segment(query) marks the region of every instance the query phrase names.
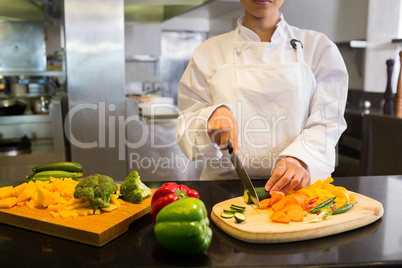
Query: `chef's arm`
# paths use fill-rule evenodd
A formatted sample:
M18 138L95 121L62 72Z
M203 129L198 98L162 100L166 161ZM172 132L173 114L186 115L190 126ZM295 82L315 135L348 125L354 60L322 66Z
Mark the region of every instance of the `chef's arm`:
M304 129L295 139L278 157L276 165L285 157L292 157L299 160L306 165L311 177L311 183L319 179L326 179L334 171L335 165L335 147L341 135L346 128L346 122L344 118L344 114L347 96L348 84L348 74L342 57L337 47L331 42L326 45L322 51L315 51L320 54L311 65L317 83L313 97L309 109L309 116L304 125ZM324 39L323 42L328 42Z
M210 139L220 136L212 133L208 133L208 123L210 118L219 107L223 107L231 113L232 108L228 105L224 104L212 105L212 98L210 94L206 76L197 66L192 59L188 65L178 85L178 101L180 113L177 123L176 136L176 140L183 153L192 161L203 157L210 158L222 158L222 153L218 145Z

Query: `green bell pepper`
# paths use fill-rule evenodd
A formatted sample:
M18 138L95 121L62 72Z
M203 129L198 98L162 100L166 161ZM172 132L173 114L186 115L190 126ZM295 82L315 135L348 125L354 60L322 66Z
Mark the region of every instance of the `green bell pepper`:
M185 198L166 205L157 215L154 230L155 235L159 243L167 249L179 253L196 253L204 251L208 248L212 238L212 231L209 226L209 221L206 208L204 204L201 200L194 198Z

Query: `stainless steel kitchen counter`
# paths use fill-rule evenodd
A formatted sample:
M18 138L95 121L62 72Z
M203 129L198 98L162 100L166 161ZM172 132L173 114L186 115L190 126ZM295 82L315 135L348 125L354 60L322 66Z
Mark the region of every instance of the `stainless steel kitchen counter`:
M203 253L191 255L181 255L168 252L157 243L153 230L153 224L149 215L144 216L131 224L129 231L102 247L98 248L6 225L0 223L0 263L5 267L30 267L34 264L40 267L195 267L268 267L272 266L313 267L402 267L402 235L400 207L402 203L402 176L378 176L376 177L345 177L335 178L333 184L345 187L349 190L362 194L380 201L384 207L384 216L379 220L367 226L337 235L307 241L278 244L253 244L240 241L228 235L222 231L212 222L213 239L209 248ZM228 180L224 181L185 181L186 185L200 193L200 197L204 202L209 214L214 205L227 199L242 195L243 190L239 180ZM263 186L267 179L253 179L255 186ZM158 187L164 182L145 182L149 187L154 188ZM0 186L11 185L17 182L10 182L0 181Z

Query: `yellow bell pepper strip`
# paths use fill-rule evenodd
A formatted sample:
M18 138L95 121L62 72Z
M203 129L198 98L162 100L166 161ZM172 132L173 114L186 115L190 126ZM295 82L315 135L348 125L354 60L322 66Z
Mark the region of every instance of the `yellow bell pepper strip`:
M198 253L204 251L209 247L212 237L212 231L209 226L209 221L206 208L204 204L201 200L194 198L184 198L169 204L160 210L156 217L156 222L154 228L154 232L158 242L167 249L174 252L187 254L188 253Z

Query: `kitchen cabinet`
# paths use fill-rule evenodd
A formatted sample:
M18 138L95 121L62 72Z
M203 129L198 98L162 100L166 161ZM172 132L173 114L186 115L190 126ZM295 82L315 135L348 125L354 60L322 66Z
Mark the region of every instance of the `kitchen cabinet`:
M345 176L358 175L362 176L371 175L383 175L402 174L402 166L398 163L402 163L402 140L401 136L402 130L402 119L393 116L383 115L381 107L383 94L371 92L350 91L348 98L349 103L345 112L345 118L348 126L344 133L342 134L337 147L338 150L337 157L338 162L334 174L336 176ZM371 108L363 108L364 102L371 102Z

